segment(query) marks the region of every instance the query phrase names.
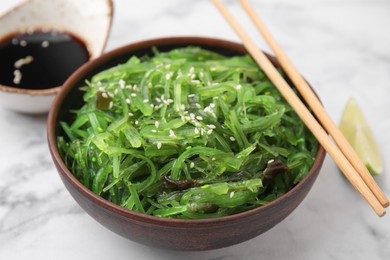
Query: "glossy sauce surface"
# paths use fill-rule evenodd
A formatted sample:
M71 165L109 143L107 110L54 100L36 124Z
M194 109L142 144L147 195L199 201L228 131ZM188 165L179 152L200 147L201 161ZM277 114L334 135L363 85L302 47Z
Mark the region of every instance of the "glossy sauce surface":
M15 34L0 40L0 84L12 87L28 89L44 89L56 87L62 85L65 81L72 73L89 59L89 54L84 42L72 35L64 32L50 32L36 31L31 33Z

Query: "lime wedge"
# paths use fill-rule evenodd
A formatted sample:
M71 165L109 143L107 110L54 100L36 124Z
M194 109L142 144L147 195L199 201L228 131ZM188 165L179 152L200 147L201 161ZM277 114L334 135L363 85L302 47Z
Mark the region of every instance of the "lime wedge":
M367 121L364 116L362 112L355 99L350 98L344 110L341 120L339 128L358 155L369 171L373 175L379 175L383 173L383 162L380 150L378 145L371 130L368 125Z

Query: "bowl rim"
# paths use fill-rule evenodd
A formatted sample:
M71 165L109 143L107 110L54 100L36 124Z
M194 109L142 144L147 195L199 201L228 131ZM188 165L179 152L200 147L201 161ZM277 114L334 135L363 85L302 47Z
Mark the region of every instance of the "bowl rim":
M104 54L99 57L84 64L69 77L56 97L53 103L48 116L47 133L49 148L59 173L61 177L65 178L75 189L89 200L96 204L101 208L108 212L113 212L123 218L144 223L151 225L188 228L198 227L196 226L208 227L216 225L227 225L250 218L270 208L274 208L285 200L292 196L302 188L311 178L315 178L321 168L326 155L324 148L319 144L316 158L308 174L297 184L290 190L282 196L263 206L232 215L215 218L197 219L180 219L166 218L139 213L138 212L126 209L107 200L94 193L80 182L70 171L65 164L58 150L56 139L56 124L59 112L68 94L73 88L75 83L81 80L87 74L108 61L125 54L135 51L149 48L158 44L164 46L184 44L191 45L200 45L214 47L221 47L224 49L241 50L245 53L247 53L243 45L239 43L227 40L214 38L188 36L190 37L170 37L150 39L129 44L113 50ZM271 59L275 60L271 55Z
M59 92L62 86L56 86L51 88L37 89L30 89L7 86L2 84L0 84L0 92L8 93L21 94L33 96L40 96L53 95Z
M8 86L0 83L0 92L15 94L19 94L33 96L43 96L54 95L58 93L64 84L48 88L32 89L21 88ZM109 22L108 31L105 38L101 49L101 53L95 53L96 57L101 56L105 49L107 45L108 39L111 32L112 25L113 21L114 9L114 5L113 0L106 0L108 5L108 10ZM18 9L23 8L23 6L34 0L24 0L19 3L0 15L0 22L2 18L12 14L14 12L18 11ZM18 33L18 31L15 31L2 36L0 39L4 39L8 37L14 33ZM94 59L91 54L87 47L88 52L90 55L89 59L86 61L88 62ZM69 31L65 30L63 32L73 34Z

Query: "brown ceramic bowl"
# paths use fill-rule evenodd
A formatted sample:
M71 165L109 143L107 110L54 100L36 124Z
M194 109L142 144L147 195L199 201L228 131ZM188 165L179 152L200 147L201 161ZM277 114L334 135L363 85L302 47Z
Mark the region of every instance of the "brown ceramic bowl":
M231 216L211 219L191 220L168 219L142 214L122 208L98 196L81 184L70 172L59 154L56 137L61 132L58 121L69 121L72 117L68 110L78 108L83 105L82 94L78 88L84 84L86 79L90 79L95 74L100 71L126 61L133 55L139 55L152 54L151 47L156 45L160 51L166 51L174 48L192 45L198 46L218 52L225 55L240 55L248 53L242 45L228 41L206 38L187 37L183 38L165 38L134 43L107 53L83 66L69 78L56 98L49 114L48 127L48 138L50 150L55 164L64 184L74 198L84 210L104 226L122 236L137 242L151 246L179 250L206 250L224 247L239 243L260 235L276 225L290 214L303 200L311 188L318 175L325 156L324 148L320 147L314 164L307 176L289 192L272 202L264 206ZM270 57L273 63L277 65L276 60Z

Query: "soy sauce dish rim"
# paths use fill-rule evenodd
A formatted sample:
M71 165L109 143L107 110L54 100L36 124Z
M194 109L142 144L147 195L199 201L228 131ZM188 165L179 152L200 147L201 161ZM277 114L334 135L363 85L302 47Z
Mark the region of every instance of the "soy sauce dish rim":
M154 225L187 228L199 227L200 224L212 226L217 225L226 225L241 222L271 208L277 210L279 205L294 195L308 182L314 177L314 183L323 165L326 153L323 147L319 145L315 160L307 175L301 181L285 194L271 202L263 206L232 215L215 218L197 219L182 219L166 218L139 213L135 211L129 210L108 201L94 193L82 184L71 172L65 164L59 152L57 145L57 138L56 134L58 126L59 115L64 104L71 101L68 96L72 89L79 86L76 83L83 79L86 80L85 76L93 72L101 66L124 55L138 51L150 49L151 46L167 46L184 44L198 46L207 45L211 48L218 48L233 52L244 49L243 44L223 39L191 36L189 37L175 37L157 38L140 41L126 45L108 52L95 59L89 61L76 70L66 81L60 91L56 96L48 115L47 134L48 143L51 155L59 174L67 189L68 184L72 185L75 190L92 203L97 205L100 209L116 214L125 219ZM272 61L277 63L273 56L268 55ZM305 194L298 204L307 196ZM308 189L310 192L311 186Z
M24 88L12 87L1 84L0 85L0 90L1 92L10 93L20 94L33 95L42 95L42 96L46 95L50 95L58 93L62 86L57 86L49 88L37 89L28 89Z

